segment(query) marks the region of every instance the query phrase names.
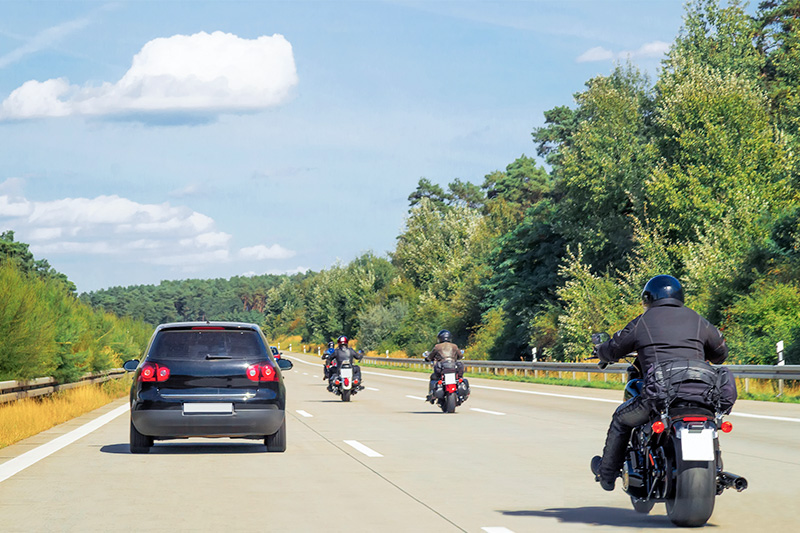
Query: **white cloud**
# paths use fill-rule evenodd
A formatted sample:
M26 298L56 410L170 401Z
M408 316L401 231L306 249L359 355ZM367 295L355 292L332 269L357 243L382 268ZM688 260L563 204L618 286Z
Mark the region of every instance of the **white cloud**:
M577 58L577 62L586 62L605 61L610 60L614 58L614 54L613 52L602 47L595 47L588 50L582 54Z
M188 36L179 35L151 40L134 56L131 67L119 81L98 86L72 86L65 77L43 81L30 80L15 90L1 103L0 119L21 119L75 115L120 115L150 113L234 112L253 111L277 105L287 100L298 80L291 44L280 34L249 39L218 31L211 34L203 32Z
M579 56L576 60L578 62L593 62L630 59L632 60L641 59L662 58L668 51L671 44L661 41L655 41L643 44L640 48L634 51L624 51L616 52L600 47L595 47L588 50Z
M239 256L246 259L264 260L267 259L286 259L294 256L295 252L287 249L277 244L271 246L259 245L242 248L239 252Z
M21 179L10 179L0 184L0 230L13 229L21 241L29 243L33 252L38 256L77 254L92 256L113 256L128 263L144 263L174 267L186 271L197 271L204 265L248 261L261 261L293 257L296 253L278 244L246 247L233 254L231 248L232 235L218 230L212 218L183 206L174 206L168 203L156 204L143 204L114 195L91 198L68 198L49 201L31 201L21 194Z

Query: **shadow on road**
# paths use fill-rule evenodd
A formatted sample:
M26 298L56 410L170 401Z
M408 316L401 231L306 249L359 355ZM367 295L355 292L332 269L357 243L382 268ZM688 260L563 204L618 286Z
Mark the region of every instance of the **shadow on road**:
M578 508L555 508L540 510L499 511L504 515L511 516L526 516L552 518L565 523L579 523L602 526L611 526L623 528L670 529L676 528L665 515L643 515L632 510L606 507L580 507Z
M200 454L260 454L267 453L265 445L250 443L245 444L229 443L224 444L212 443L188 443L166 442L164 443L156 443L150 450L149 454L185 455ZM129 454L129 444L120 444L106 445L100 448L101 453L120 454Z

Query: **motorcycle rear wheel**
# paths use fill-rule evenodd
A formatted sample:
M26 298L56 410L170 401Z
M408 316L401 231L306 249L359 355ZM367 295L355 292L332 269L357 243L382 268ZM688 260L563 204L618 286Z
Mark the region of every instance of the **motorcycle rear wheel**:
M680 442L673 437L674 457L674 475L672 496L666 502L667 515L673 524L683 527L695 527L704 525L712 515L714 507L716 494L716 475L714 462L704 461L683 461L681 457Z
M350 400L351 394L351 390L343 390L341 394L341 398L343 402L349 402Z
M456 408L456 393L451 393L447 395L446 402L446 406L445 413L454 413Z

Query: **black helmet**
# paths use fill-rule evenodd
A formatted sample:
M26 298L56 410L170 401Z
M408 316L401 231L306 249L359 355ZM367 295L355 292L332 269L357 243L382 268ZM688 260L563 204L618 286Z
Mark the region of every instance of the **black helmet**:
M333 341L330 341L328 344L328 348L334 348L335 344Z
M442 329L439 333L438 332L437 338L440 343L447 342L452 342L452 336L450 332L450 331Z
M679 281L675 277L668 275L659 275L650 279L646 284L641 294L643 305L648 306L658 300L669 298L676 299L682 302L684 301L684 296L683 289Z

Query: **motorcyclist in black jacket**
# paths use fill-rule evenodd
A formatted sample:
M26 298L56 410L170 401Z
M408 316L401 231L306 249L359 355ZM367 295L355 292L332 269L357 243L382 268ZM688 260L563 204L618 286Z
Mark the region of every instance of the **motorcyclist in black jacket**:
M684 296L682 286L676 278L666 275L659 275L650 279L643 289L642 300L645 310L607 341L595 347L595 353L602 362L614 362L632 352L636 352L643 377L653 365L670 361L691 359L720 364L727 358L728 348L718 329L694 311L684 306ZM591 462L592 470L604 490L611 491L623 465L626 446L633 428L647 422L651 412L651 404L640 395L628 400L616 409L609 428L602 457L596 455Z
M347 362L352 364L353 372L353 380L357 383L356 388L362 391L364 387L362 383L361 372L360 367L355 364L354 360L362 360L363 354L357 352L348 346L348 338L345 336L340 336L337 341L337 347L330 358L331 367L329 367L330 381L333 381L334 377L339 374L340 369L343 363ZM329 383L328 390L332 390L332 384Z

